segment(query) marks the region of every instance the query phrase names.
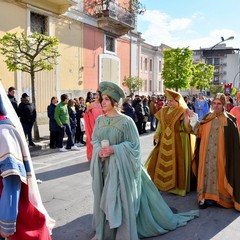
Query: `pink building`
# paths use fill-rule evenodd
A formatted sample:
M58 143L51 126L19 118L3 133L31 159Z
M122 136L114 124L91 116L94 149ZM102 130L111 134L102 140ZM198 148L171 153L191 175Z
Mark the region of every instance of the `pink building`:
M131 64L130 39L126 34L135 28L135 15L129 11L128 5L123 3L127 1L118 1L118 4L114 1L108 1L108 7L105 1L100 1L86 0L84 3L84 11L88 16L92 18L92 24L89 22L83 24L83 87L84 91L96 91L96 90L100 81L111 81L121 85L122 82L125 76L128 77L131 75Z

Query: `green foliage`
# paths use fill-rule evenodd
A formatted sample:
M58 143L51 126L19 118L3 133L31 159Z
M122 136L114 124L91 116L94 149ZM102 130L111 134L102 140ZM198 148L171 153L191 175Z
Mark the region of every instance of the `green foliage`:
M130 7L130 12L136 13L140 15L144 14L145 10L146 12L146 7L138 0L132 0L130 1L130 5L129 9Z
M134 92L139 91L143 85L144 81L138 77L126 77L125 75L122 85L128 87L131 97L132 96L134 95Z
M7 33L0 39L0 53L3 54L6 58L5 62L9 71L16 71L18 70L29 73L31 77L31 82L32 102L36 107L35 92L35 73L40 71L47 70L52 70L54 65L57 64L57 59L60 55L58 51L59 40L55 37L49 37L40 33L36 32L28 36L27 37L23 31L18 38L17 33ZM39 139L39 132L37 124L37 120L34 125L34 135L35 139Z
M191 76L192 57L193 52L187 48L178 48L174 49L164 50L164 63L163 67L162 76L164 80L164 84L166 88L172 88L176 90L189 88Z
M210 92L214 95L218 93L224 93L224 85L210 85ZM238 89L233 87L232 86L230 95L232 96L236 96L236 95L238 91Z
M206 64L202 62L192 66L192 79L190 83L190 85L201 91L205 89L210 87L210 83L212 80L212 79L214 72L214 66L210 65L206 65Z
M31 75L36 72L44 70L52 70L54 65L57 64L57 57L60 56L58 49L59 40L55 37L49 37L40 33L36 32L31 35L27 36L22 32L20 37L17 36L17 33L7 33L0 39L0 50L1 54L5 55L6 59L5 62L9 71L14 71L19 70L30 73Z
M218 93L223 93L224 91L224 86L222 85L210 85L210 88L209 89L212 94L215 95Z
M231 94L232 96L236 96L238 90L237 89L237 88L232 87L231 90Z

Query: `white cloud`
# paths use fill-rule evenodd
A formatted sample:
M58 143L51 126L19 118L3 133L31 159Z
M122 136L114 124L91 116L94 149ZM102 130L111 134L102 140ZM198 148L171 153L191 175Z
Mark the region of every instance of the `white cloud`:
M147 41L149 43L153 45L159 45L162 43L172 42L173 40L177 38L173 36L176 31L180 31L188 29L192 21L191 19L187 18L183 18L173 19L168 15L157 10L150 10L145 12L145 14L139 17L141 24L147 25L147 29L143 32L143 36Z
M215 29L210 32L204 36L201 36L196 26L194 29L194 23L200 19L204 18L203 14L199 12L194 14L189 18L173 18L167 14L157 10L147 10L143 16L139 16L139 24L142 24L141 29L143 29L142 36L149 44L157 46L163 43L171 47L190 47L190 49L195 49L210 47L221 41L221 36L226 39L231 36L235 36L235 39L228 42L226 42L227 46L238 46L236 38L237 37L237 33L230 29Z
M169 22L168 27L169 27L169 31L180 31L188 28L191 22L191 19L183 18L181 19L174 19Z

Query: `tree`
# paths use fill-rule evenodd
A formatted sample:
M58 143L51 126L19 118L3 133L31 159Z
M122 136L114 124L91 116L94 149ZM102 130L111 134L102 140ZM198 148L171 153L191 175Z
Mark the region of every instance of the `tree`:
M222 85L210 85L210 92L214 95L216 95L218 93L224 93L224 86ZM236 96L236 95L238 91L238 89L233 87L232 86L230 95L232 96Z
M46 70L50 71L57 63L57 59L60 55L58 51L59 40L55 37L50 37L36 32L31 35L27 36L23 31L19 38L16 33L7 33L0 39L0 51L6 58L5 62L9 71L15 71L19 70L30 74L31 79L32 102L36 108L35 91L35 73L41 71ZM34 135L35 139L39 139L39 133L38 126L36 120L34 127Z
M136 76L137 77L126 77L125 75L122 85L128 87L130 94L130 96L132 96L135 94L133 93L140 90L140 89L143 85L143 80Z
M210 85L210 92L214 95L216 95L218 93L223 93L224 89L223 85Z
M163 67L162 76L164 80L164 83L165 87L170 88L174 88L177 92L178 90L179 89L184 89L189 88L191 76L191 68L193 59L192 58L192 51L187 48L178 48L174 49L169 49L164 51L164 63Z
M206 64L202 62L192 66L192 79L190 83L190 85L201 91L202 91L205 89L210 87L210 83L212 80L212 79L214 72L214 66L210 65L206 65Z
M146 7L138 0L130 0L129 8L130 12L131 12L141 15L145 13L146 9Z
M237 88L233 87L231 89L231 94L232 96L236 96L238 91Z

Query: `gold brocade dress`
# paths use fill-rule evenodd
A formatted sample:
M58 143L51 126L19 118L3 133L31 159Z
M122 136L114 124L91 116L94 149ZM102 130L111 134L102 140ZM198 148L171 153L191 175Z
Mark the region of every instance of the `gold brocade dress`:
M191 126L184 126L184 113L185 109L182 107L173 108L165 107L155 115L159 122L157 129L155 133L154 138L158 140L157 143L149 157L145 165L147 170L156 186L161 191L167 191L183 196L190 191L191 165L191 161L194 148L194 142L190 139L195 137L190 136Z

